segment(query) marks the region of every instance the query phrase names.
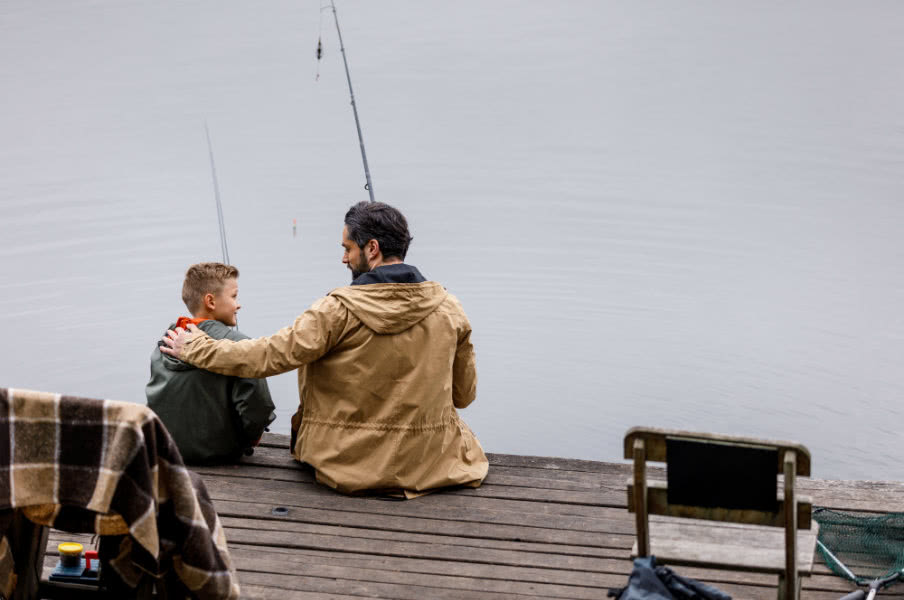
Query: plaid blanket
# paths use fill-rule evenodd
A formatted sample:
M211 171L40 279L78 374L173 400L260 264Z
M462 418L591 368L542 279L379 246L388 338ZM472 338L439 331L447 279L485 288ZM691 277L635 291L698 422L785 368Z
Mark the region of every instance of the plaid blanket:
M224 531L201 478L186 469L177 448L157 416L145 406L131 403L70 397L48 393L0 388L0 536L0 593L8 598L16 582L6 531L14 509L21 509L31 521L66 531L124 536L118 556L109 563L126 583L135 587L144 573L160 576L170 565L187 588L200 598L238 598L239 590L236 574L228 553Z

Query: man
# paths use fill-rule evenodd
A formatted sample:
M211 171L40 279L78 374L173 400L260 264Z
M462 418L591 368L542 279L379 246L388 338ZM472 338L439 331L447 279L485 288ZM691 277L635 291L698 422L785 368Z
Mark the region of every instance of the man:
M265 377L298 368L300 407L292 419L292 445L294 457L315 467L318 481L344 492L375 491L404 494L410 498L432 489L454 485L479 486L487 474L488 462L480 444L455 409L467 407L476 397L476 374L470 324L458 300L437 283L426 280L416 268L403 262L411 239L406 219L397 209L382 203L361 202L348 209L342 234L343 262L352 272L352 284L332 291L297 318L295 323L269 337L236 342L211 339L193 325L168 332L161 350L193 365L219 373L244 377Z

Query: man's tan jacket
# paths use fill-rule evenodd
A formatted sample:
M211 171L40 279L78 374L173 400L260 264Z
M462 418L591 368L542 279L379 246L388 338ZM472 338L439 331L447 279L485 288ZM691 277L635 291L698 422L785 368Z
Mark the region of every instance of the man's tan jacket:
M476 399L476 374L470 324L458 300L435 281L408 284L386 283L351 286L336 289L297 318L294 324L269 337L234 342L195 335L185 346L183 361L225 375L260 378L298 368L300 408L292 423L294 430L301 420L294 457L315 467L318 481L347 493L367 490L404 491L409 497L434 488L456 485L480 486L488 471L488 461L478 441L456 412Z

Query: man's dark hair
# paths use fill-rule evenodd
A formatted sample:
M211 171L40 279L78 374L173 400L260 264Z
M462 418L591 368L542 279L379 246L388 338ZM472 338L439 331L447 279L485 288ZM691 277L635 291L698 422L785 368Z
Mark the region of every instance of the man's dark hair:
M348 237L362 249L372 239L376 240L384 258L397 257L404 261L410 243L413 238L409 234L407 221L402 213L393 207L379 202L361 201L350 208L346 214L344 221L348 231Z

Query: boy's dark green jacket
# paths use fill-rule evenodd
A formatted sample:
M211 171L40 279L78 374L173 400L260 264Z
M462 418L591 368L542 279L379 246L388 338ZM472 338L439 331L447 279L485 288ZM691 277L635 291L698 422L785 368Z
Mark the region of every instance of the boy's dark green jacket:
M159 349L161 340L151 355L150 380L146 387L147 405L156 412L174 439L186 464L199 464L234 461L240 457L244 450L253 446L260 438L265 428L275 419L274 406L265 379L255 379L221 375L197 368L163 353ZM249 337L215 320L205 320L197 326L213 339L245 340Z

